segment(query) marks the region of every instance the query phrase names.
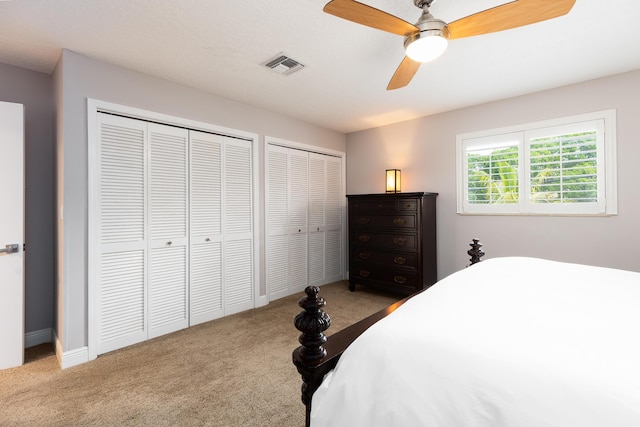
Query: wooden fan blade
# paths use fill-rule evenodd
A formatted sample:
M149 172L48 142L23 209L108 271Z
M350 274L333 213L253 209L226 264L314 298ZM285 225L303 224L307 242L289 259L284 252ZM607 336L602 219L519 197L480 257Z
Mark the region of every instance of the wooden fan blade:
M412 61L409 57L405 57L392 77L387 87L387 90L392 90L400 88L407 86L414 76L418 70L421 64L420 62Z
M576 0L518 0L474 14L448 24L449 34L449 39L454 39L480 35L506 30L539 22L565 15L572 9Z
M380 10L353 0L333 0L326 4L323 10L325 12L350 21L384 31L403 36L418 31L418 28L400 18Z

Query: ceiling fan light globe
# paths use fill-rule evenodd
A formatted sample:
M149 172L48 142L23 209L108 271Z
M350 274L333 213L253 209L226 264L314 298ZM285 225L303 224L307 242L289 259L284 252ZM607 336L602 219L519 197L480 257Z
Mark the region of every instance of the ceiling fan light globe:
M415 61L423 63L433 61L444 53L448 45L448 40L437 32L433 32L437 34L427 34L432 31L424 31L416 35L417 37L408 38L405 43L406 56Z

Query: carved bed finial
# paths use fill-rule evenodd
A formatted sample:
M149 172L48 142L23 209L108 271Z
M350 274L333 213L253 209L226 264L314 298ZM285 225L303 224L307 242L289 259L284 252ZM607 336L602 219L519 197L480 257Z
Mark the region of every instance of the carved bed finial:
M308 286L305 290L306 296L300 299L298 303L304 310L296 316L294 322L296 329L303 333L299 337L299 341L302 346L300 354L301 359L307 364L311 364L321 359L326 355L326 351L323 347L327 340L324 333L330 326L330 317L321 309L327 304L323 297L318 296L319 288L314 286Z
M302 400L306 408L306 426L310 426L311 398L319 386L326 371L322 368L323 358L328 354L323 345L328 340L324 333L330 326L330 317L321 309L326 305L326 301L318 295L319 287L309 286L305 289L306 296L300 299L298 303L304 310L295 317L294 326L302 333L299 337L300 347L293 352L293 361L302 377L303 383L301 388Z
M472 239L472 243L470 244L471 248L471 249L467 251L467 253L470 257L471 265L481 262L481 257L485 255L485 254L481 249L482 245L479 241L478 239Z

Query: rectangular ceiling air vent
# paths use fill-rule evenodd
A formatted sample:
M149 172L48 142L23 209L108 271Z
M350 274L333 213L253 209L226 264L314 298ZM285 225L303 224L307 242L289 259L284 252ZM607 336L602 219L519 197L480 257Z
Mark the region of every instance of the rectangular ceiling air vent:
M275 58L263 64L266 66L277 72L277 73L287 75L304 68L304 65L297 61L282 54L280 54Z

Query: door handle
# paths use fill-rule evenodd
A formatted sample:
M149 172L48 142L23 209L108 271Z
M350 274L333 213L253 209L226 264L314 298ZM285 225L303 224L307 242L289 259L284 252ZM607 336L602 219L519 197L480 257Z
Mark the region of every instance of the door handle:
M0 249L0 253L6 253L8 254L13 253L17 253L19 250L19 244L8 244L10 245L5 245L5 247L4 249Z

